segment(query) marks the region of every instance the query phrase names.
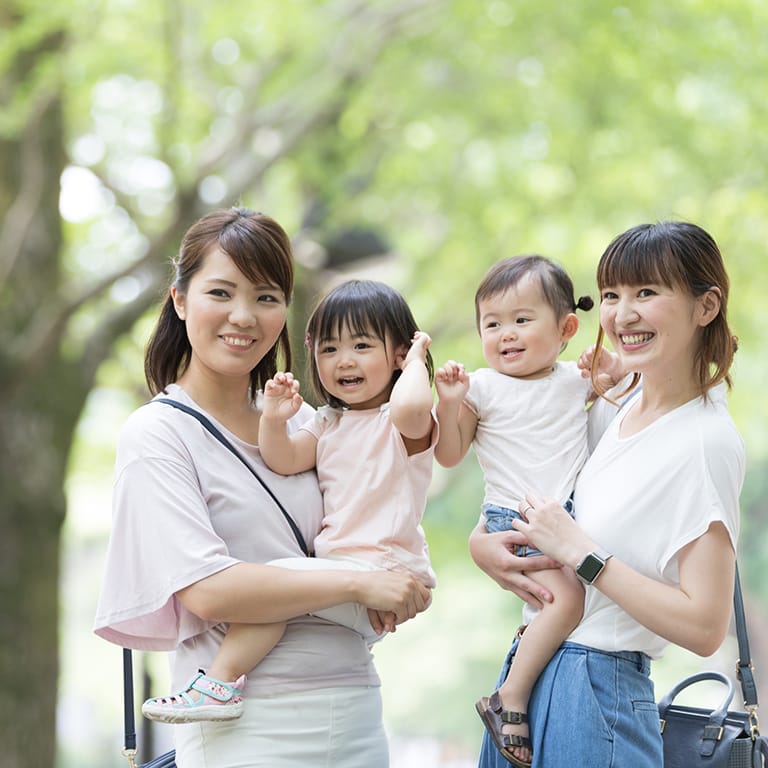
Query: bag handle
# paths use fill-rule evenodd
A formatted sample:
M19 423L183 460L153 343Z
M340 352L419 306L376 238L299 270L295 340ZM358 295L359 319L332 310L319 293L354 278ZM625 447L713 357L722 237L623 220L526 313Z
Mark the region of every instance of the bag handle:
M756 724L756 710L758 706L758 698L748 638L745 613L738 566L736 562L735 571L733 603L734 607L734 616L738 648L738 657L736 667L736 672L742 691L745 709L750 713L752 722ZM664 710L678 693L689 684L705 679L713 679L722 682L729 687L729 695L725 707L730 703L734 692L730 679L720 673L712 672L704 672L685 679L662 698L659 704L660 709Z
M690 676L680 681L662 697L658 704L658 708L663 721L667 710L679 693L691 685L707 680L719 682L726 686L727 691L722 703L718 708L713 710L707 724L720 725L724 722L735 691L734 686L730 678L720 672L712 671L705 671Z
M698 746L702 757L711 757L723 733L723 729L728 713L728 709L734 694L734 687L732 681L725 675L719 672L711 671L705 671L688 677L676 684L658 703L661 731L662 735L665 730L668 710L671 706L674 699L681 691L690 686L706 680L716 681L725 685L727 689L726 695L720 707L711 711L703 728L702 735Z
M757 715L758 701L757 690L748 639L744 606L738 564L736 562L735 569L733 603L735 624L738 647L738 657L736 667L736 673L741 687L745 709L749 715L750 734L754 740L759 734L759 725ZM712 712L707 725L720 727L725 720L727 709L734 695L734 685L728 677L718 672L703 672L684 679L674 687L660 700L658 706L663 725L666 712L675 697L688 686L704 680L713 680L723 683L728 689L726 698L722 706ZM768 749L764 744L762 749Z

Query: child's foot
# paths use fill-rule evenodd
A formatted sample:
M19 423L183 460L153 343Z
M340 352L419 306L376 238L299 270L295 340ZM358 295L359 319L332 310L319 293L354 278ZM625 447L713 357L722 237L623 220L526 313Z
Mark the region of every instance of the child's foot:
M191 680L185 690L166 697L149 698L142 706L142 712L148 719L171 723L184 723L211 720L218 721L240 718L244 706L242 696L247 677L241 675L234 683L228 683L206 676L201 669Z
M484 697L476 703L476 709L494 743L499 751L506 760L518 768L530 768L532 760L532 751L529 736L527 713L505 709L498 689L489 697Z

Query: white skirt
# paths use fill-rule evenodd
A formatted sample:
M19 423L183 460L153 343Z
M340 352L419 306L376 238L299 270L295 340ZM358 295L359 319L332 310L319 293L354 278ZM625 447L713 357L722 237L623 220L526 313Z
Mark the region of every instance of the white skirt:
M338 687L305 692L282 694L271 697L248 697L242 717L234 721L193 723L174 726L178 768L389 768L388 744L383 725L380 687Z

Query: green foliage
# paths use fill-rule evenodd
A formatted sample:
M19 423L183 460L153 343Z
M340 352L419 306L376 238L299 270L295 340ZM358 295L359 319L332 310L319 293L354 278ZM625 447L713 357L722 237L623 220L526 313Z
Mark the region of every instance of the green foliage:
M404 290L421 324L432 335L435 360L461 359L470 369L481 364L472 303L475 287L490 263L514 253L541 252L562 262L573 275L577 293L593 293L596 260L614 234L641 221L675 217L697 221L711 231L723 250L732 278L729 318L740 339L730 407L748 447L749 475L744 494L742 550L747 587L757 592L764 572L768 403L760 390L768 376L763 349L768 281L763 250L768 239L768 136L763 74L768 67L768 6L758 0L648 0L616 6L595 0L521 2L476 0L261 0L257 3L199 0L60 0L13 0L0 14L1 139L20 138L39 101L57 92L62 99L70 167L62 182L65 247L59 259L61 301L94 292L62 320L62 356L74 366L88 355L109 318L131 306L172 256L184 223L207 208L239 202L273 213L295 236L297 252L318 251L336 233L350 227L367 227L392 245L392 255L373 264L378 274ZM507 621L508 598L469 564L465 539L477 516L482 485L472 456L458 469L437 474L425 524L437 569L456 602L403 629L425 656L439 654L427 640L465 631L471 634L452 662L429 670L431 698L450 703L431 714L426 691L409 694L393 719L442 736L459 729L477 737L468 689L481 678L485 694L518 608ZM81 479L84 464L106 473L116 416L144 398L140 357L152 320L141 320L114 345L75 439L72 470ZM310 264L301 271L304 303L336 275ZM597 311L581 317L582 327L563 356L572 360L596 335ZM46 51L44 42L62 34L68 39L64 55ZM23 289L0 280L2 307ZM382 657L402 641L393 637L380 651ZM3 352L3 376L14 361ZM297 327L307 307L295 307ZM109 425L109 435L94 431L99 424Z

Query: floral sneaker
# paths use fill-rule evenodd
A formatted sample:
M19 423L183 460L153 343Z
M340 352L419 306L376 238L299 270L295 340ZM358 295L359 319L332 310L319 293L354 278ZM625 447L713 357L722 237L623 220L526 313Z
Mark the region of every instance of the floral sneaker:
M148 699L142 706L142 713L147 719L171 723L185 723L210 720L217 721L236 719L242 715L244 705L242 695L247 678L243 675L231 684L209 677L200 669L197 674L191 679L186 689L173 695ZM192 691L197 692L198 696L192 695Z

